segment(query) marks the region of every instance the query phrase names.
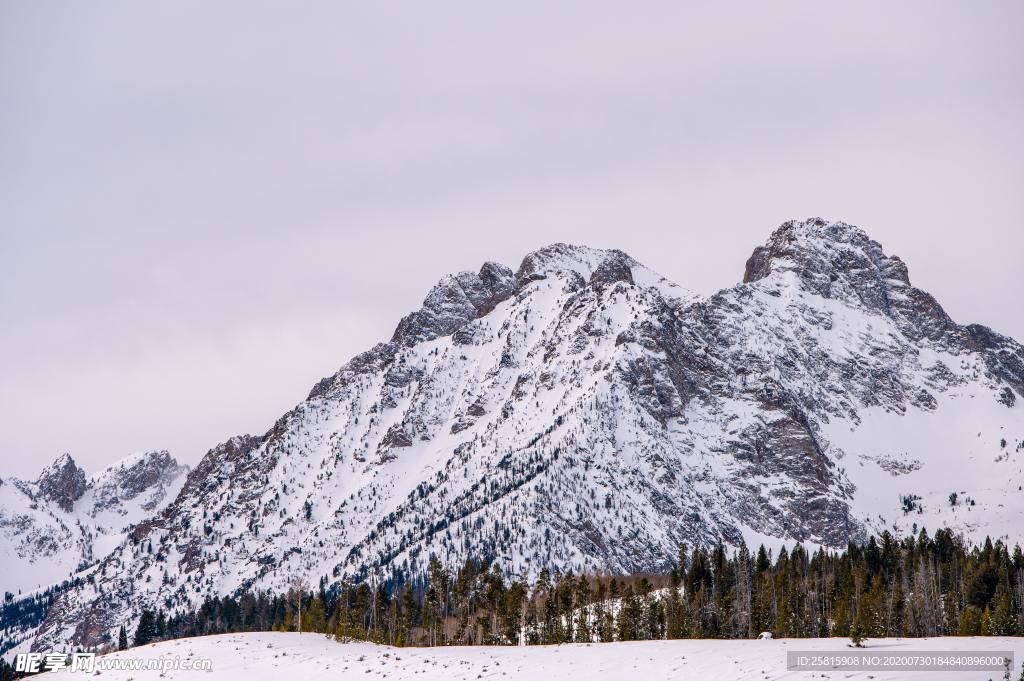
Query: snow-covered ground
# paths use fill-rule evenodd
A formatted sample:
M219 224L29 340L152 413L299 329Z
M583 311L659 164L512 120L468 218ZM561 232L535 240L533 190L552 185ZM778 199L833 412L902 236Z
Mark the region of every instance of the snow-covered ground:
M482 647L396 648L359 642L340 643L320 634L258 633L224 635L169 641L114 654L107 658L152 658L157 657L208 658L213 662L211 671L171 671L165 672L103 671L103 679L143 681L150 678L263 681L297 678L310 679L381 679L396 680L527 679L531 680L586 679L644 681L658 679L713 681L719 680L830 679L872 679L879 681L902 679L971 681L1004 678L1000 672L799 672L786 670L786 654L788 650L849 652L847 639L704 640L656 641L521 647ZM885 655L919 651L1014 651L1017 667L1010 677L1017 680L1024 657L1024 638L967 637L922 639L882 639L869 641L867 650Z

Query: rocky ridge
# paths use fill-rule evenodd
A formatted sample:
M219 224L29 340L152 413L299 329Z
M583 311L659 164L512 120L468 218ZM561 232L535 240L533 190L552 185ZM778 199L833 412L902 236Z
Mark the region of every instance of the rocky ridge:
M6 566L11 566L0 579L1 590L14 594L60 582L104 557L122 541L130 527L171 502L182 485L187 467L179 465L165 450L129 456L89 478L69 454L63 454L43 470L35 481L24 481L14 477L0 479L0 553Z

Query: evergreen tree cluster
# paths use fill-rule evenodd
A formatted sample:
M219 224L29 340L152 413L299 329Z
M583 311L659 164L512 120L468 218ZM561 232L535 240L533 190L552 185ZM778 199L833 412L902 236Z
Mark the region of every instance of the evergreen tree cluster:
M0 655L7 652L20 642L19 633L32 630L41 624L54 601L62 592L82 584L81 577L23 596L6 592L0 605Z
M519 645L690 638L750 638L766 631L777 637L851 637L856 644L866 638L959 635L1024 636L1024 553L999 541L972 547L946 529L931 538L925 531L899 541L886 532L863 545L851 544L844 552L810 551L799 545L776 555L762 547L753 555L744 547L730 555L721 545L710 550L681 548L670 573L626 576L579 575L543 569L534 584L506 577L496 565L470 560L454 572L432 557L426 573L403 581L371 579L308 591L297 582L286 594L248 593L207 599L197 610L143 611L132 636L122 627L115 642L118 649L169 639L234 632L293 631L326 633L341 639L367 640L396 646ZM4 623L36 622L54 594L45 592L28 599L5 598ZM0 660L0 681L16 678L12 666Z
M542 571L533 585L506 577L496 565L470 560L454 573L432 558L426 574L400 583L369 580L311 592L294 588L286 595L250 594L209 599L195 612L143 612L133 640L136 645L169 638L244 631L296 631L328 633L342 639L368 640L393 645L504 645L690 638L749 638L766 631L777 637L851 637L855 641L887 636L1024 635L1024 553L988 539L980 546L970 546L945 529L930 538L926 532L899 541L887 533L862 545L851 544L845 552L808 551L800 545L774 555L762 546L754 555L744 547L730 555L721 545L709 551L682 548L670 573L614 577Z

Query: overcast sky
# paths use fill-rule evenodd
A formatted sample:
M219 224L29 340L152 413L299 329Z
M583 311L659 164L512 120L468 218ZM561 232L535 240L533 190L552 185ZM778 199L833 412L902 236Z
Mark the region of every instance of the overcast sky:
M1024 249L1024 2L741 3L469 2L60 2L0 0L0 473L29 477L67 450L90 472L134 451L165 448L189 464L231 434L264 432L319 379L390 333L440 276L496 259L514 268L525 253L557 240L620 248L681 285L706 294L738 282L750 251L786 219L821 215L859 225L909 265L912 283L933 293L958 322L979 322L1024 339L1021 266Z

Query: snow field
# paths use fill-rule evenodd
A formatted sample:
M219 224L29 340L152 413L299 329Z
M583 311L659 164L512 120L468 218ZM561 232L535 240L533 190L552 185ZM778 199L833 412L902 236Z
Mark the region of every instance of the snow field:
M146 658L171 656L212 659L212 670L153 672L103 671L103 678L112 681L142 681L163 678L185 681L192 679L236 681L277 681L294 678L314 680L338 679L444 681L495 679L539 681L599 679L603 681L637 681L672 680L727 681L805 679L959 681L977 681L1003 678L1000 672L908 672L904 671L836 672L786 671L786 654L788 650L848 652L848 639L702 640L651 641L595 644L569 644L560 646L397 648L362 642L341 643L320 634L274 633L250 633L212 636L168 641L113 654L109 658ZM914 651L1014 651L1016 668L1010 678L1017 679L1024 656L1024 638L970 637L948 637L928 639L881 639L868 641L866 650L887 654Z

